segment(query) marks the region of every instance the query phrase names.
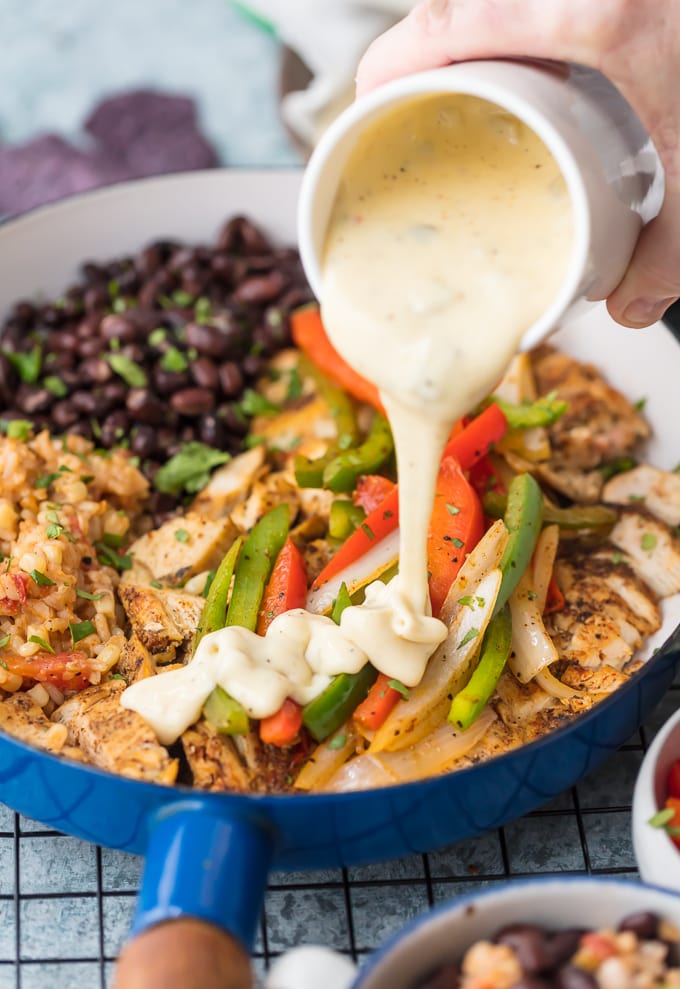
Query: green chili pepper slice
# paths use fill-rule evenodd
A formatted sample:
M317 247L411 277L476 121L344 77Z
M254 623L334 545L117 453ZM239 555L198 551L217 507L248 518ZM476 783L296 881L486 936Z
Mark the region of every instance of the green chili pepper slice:
M339 452L355 445L360 438L353 404L345 392L328 379L314 364L302 355L299 362L300 373L313 379L318 393L327 404L335 423L337 439L323 456L315 460L299 455L294 458L294 468L297 484L302 487L322 487L325 468L332 462Z
M328 532L329 538L344 542L365 519L366 514L362 508L346 500L336 500L331 503L329 518Z
M512 621L509 607L507 603L490 622L483 639L478 663L468 683L453 699L448 716L448 721L462 730L469 728L481 713L492 694L508 659L510 653L512 638Z
M503 575L493 614L498 614L511 595L525 571L535 547L541 529L543 514L543 494L538 484L531 474L525 473L514 477L509 486L504 522L509 532L509 538L499 565Z
M549 426L555 423L564 413L568 407L568 403L557 398L556 392L552 392L532 402L513 403L492 395L492 401L497 404L505 416L510 429L524 429Z
M614 525L618 517L616 510L603 505L575 505L563 508L551 505L544 500L543 505L543 524L557 524L561 529L568 530L596 529L609 527ZM483 496L484 510L487 515L494 518L503 518L507 507L507 498L501 494L494 492L490 492Z
M221 687L217 686L209 696L203 708L203 715L205 719L219 734L232 735L247 734L249 730L249 719L247 713L240 703L229 696Z
M233 573L243 542L242 538L238 537L228 551L219 566L212 580L193 640L193 652L204 635L224 627L226 622L227 604Z
M277 557L287 538L290 519L290 507L286 504L281 504L264 515L251 531L245 541L236 568L233 589L226 616L226 626L236 625L255 631L257 627L259 609L264 590Z
M379 414L375 414L368 436L358 448L339 453L323 470L323 485L336 493L351 491L355 488L359 474L373 474L393 452L394 446L392 435L387 419Z

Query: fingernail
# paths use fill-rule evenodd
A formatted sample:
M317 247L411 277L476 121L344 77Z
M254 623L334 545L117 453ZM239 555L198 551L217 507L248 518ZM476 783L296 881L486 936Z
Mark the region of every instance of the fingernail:
M625 309L622 315L623 320L630 323L644 325L648 325L661 319L668 307L676 301L675 297L663 299L638 298L632 301Z

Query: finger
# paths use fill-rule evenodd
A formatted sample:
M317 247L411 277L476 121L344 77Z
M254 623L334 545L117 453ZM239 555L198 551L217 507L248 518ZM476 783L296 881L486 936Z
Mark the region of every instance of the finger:
M609 312L616 321L626 326L637 327L647 326L661 319L666 310L680 295L680 226L677 219L680 214L680 187L667 189L663 207L658 217L644 228L638 241L633 257L622 281L606 302Z
M357 72L357 95L362 95L379 85L397 77L467 59L498 56L524 56L574 61L597 67L601 52L611 50L614 43L612 31L621 32L621 19L612 16L612 8L622 4L624 0L600 0L594 5L591 0L556 0L548 4L543 0L421 0L409 15L375 41L364 55Z

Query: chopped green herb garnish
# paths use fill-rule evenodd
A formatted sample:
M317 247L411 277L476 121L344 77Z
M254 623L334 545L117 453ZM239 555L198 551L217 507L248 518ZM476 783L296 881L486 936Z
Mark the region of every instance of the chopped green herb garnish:
M641 536L640 544L643 551L650 552L656 548L657 544L657 535L647 532Z
M11 637L9 633L0 638L0 648L4 648L10 641ZM7 669L6 663L3 668Z
M611 563L615 564L621 563L625 559L624 554L616 550L611 557Z
M246 438L245 442L245 446L249 449L266 443L266 437L260 434L251 434Z
M108 284L108 293L110 298L113 299L117 297L119 293L119 282L115 279L111 279Z
M25 442L30 439L33 431L33 423L28 420L17 419L8 421L4 430L8 438L15 439Z
M184 308L188 308L194 304L194 296L182 289L178 289L173 292L171 298L173 303L178 306Z
M101 600L104 596L103 592L96 593L92 593L77 587L76 592L77 597L87 600L92 601L96 601Z
M637 494L629 494L628 499L629 503L645 503L645 496Z
M349 449L352 445L354 441L352 435L347 433L343 433L338 437L337 444L338 448L343 451Z
M31 571L30 575L37 585L45 587L56 586L54 581L52 580L39 570L35 569Z
M302 393L302 381L297 367L293 367L289 373L286 395L286 400L291 400L299 397Z
M148 341L152 346L156 347L166 339L168 331L163 327L157 327L149 334Z
M457 548L462 548L464 545L464 541L457 537L455 537L451 539L451 541L452 545Z
M102 535L102 542L109 547L120 548L126 541L126 537L112 532L104 532Z
M400 693L404 699L408 699L410 695L409 689L400 681L396 679L392 679L388 681L388 686L393 689Z
M69 623L69 627L71 635L72 643L75 644L97 631L93 622L89 620L77 623Z
M190 538L190 533L185 529L181 528L174 531L174 537L178 542L183 543L187 543Z
M533 590L529 590L527 594L528 599L531 600L535 600L537 597L537 593Z
M56 523L52 523L47 526L46 531L46 535L48 539L54 539L58 538L66 531L64 526L60 524Z
M146 373L142 367L125 355L116 353L106 355L106 359L114 372L120 376L130 387L146 387L148 381Z
M460 507L456 506L446 502L446 508L448 512L452 515L457 515L460 511Z
M247 416L264 415L273 415L280 411L280 407L252 389L246 389L238 406L241 412Z
M107 546L104 542L96 542L95 545L100 563L110 566L118 570L129 570L132 566L132 559L130 555L120 554L112 547Z
M80 477L80 481L86 485L90 483L95 480L95 479L94 475L81 475Z
M38 343L27 353L17 353L10 351L2 351L7 359L15 369L24 383L35 383L38 379L40 375L42 364L42 346Z
M163 588L163 584L159 581L157 580L153 580L150 582L150 586L155 589L159 590Z
M54 648L45 639L37 635L33 635L29 637L28 641L32 643L36 644L40 646L46 651L52 654L56 654Z
M196 320L199 324L206 324L210 319L212 314L210 300L206 297L199 297L196 301L194 308L194 312Z
M126 299L120 296L113 300L112 305L112 309L114 313L120 313L125 312L128 307L128 303Z
M327 744L327 748L330 750L338 750L342 748L347 742L347 738L346 734L341 733L334 736Z
M365 521L359 526L370 540L375 540L375 534L369 525Z
M181 373L188 367L188 361L182 352L174 346L170 346L161 359L160 364L163 369L170 372Z
M643 410L647 402L647 398L643 397L638 400L634 403L634 408L639 411Z
M479 629L471 627L459 643L457 648L461 648L463 646L467 644L474 639L479 635Z
M230 454L213 448L199 442L195 441L184 445L181 450L157 471L153 479L154 486L163 493L177 495L183 490L189 493L197 493L210 481L210 473L215 467L228 462L231 458Z
M125 677L122 674L118 673L113 673L109 674L109 680L121 680L125 681Z

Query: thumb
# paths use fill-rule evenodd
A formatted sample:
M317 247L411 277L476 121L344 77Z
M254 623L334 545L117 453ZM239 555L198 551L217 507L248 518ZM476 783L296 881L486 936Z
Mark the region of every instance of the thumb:
M607 301L608 310L614 319L623 325L637 328L647 326L661 319L666 309L680 297L680 226L677 221L680 214L680 187L667 186L663 206L659 215L644 228L638 241L633 257L621 282Z

